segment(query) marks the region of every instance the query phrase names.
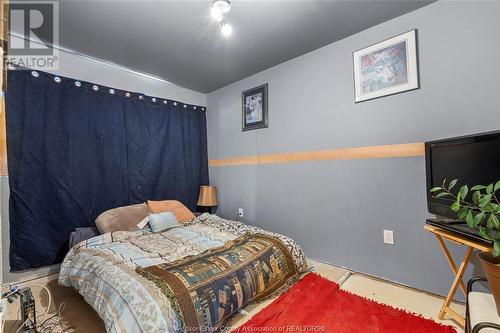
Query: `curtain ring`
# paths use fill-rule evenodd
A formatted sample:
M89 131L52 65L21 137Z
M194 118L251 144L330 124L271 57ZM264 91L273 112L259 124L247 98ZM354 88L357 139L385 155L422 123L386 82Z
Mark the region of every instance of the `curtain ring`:
M176 106L177 106L177 102L174 102L173 105Z
M75 86L80 87L81 87L81 82L79 81L75 81L74 85L75 83Z
M167 104L168 103L167 100L163 100L163 104Z
M128 92L126 92L125 95L126 97L130 97L132 95Z
M156 98L153 97L152 100L152 102L156 102L157 101Z
M100 88L96 85L92 85L94 86L92 87L94 91L98 91L99 89Z
M140 100L143 100L144 98L141 94L139 97Z
M61 78L56 76L55 78L54 76L54 81L58 83L62 82L61 81Z
M115 92L115 90L113 89L109 89L109 93L112 94L116 93Z
M40 74L36 71L32 71L31 73L33 77L39 77Z
M205 108L203 106L202 111L205 111Z
M196 110L198 108L195 106L193 106L193 109Z

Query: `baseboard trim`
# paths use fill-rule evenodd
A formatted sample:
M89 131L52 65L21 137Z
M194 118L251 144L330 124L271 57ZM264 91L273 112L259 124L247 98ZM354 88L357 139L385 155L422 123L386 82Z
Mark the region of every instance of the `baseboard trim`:
M382 282L391 284L400 287L413 291L419 292L424 294L444 300L446 296L435 293L417 288L403 283L385 278L375 275L367 273L354 270L350 268L344 266L331 263L321 259L309 258L312 260L328 265L343 269L358 275L364 276L368 278ZM463 305L466 303L461 301L456 300L453 300L453 303Z
M21 288L27 287L33 284L47 284L52 281L58 279L59 275L59 273L55 273L47 275L38 277L29 278L24 280L8 282L4 282L2 286L17 286Z

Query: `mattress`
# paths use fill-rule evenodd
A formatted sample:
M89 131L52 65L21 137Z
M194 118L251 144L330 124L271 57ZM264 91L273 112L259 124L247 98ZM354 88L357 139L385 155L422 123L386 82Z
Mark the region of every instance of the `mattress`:
M220 247L244 234L264 234L279 239L288 249L299 272L305 272L307 268L306 258L302 250L295 241L287 237L238 222L227 220L211 214L204 214L195 218L192 222L157 233L146 230L113 232L98 236L82 242L73 247L63 261L59 276L59 284L75 288L103 319L107 332L113 333L130 332L182 332L182 322L168 299L154 283L136 272L138 267L146 267L174 262L190 256L198 255L212 249Z

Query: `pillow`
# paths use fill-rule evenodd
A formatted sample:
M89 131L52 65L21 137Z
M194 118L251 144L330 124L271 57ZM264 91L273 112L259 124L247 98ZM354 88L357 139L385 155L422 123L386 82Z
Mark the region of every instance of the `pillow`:
M71 232L69 236L69 249L70 249L75 245L85 240L87 240L96 236L99 236L99 232L97 228L93 227L82 227L80 228L76 228L75 231Z
M108 210L99 215L96 220L96 226L101 234L117 231L126 231L138 229L137 224L149 214L149 209L146 203L120 207Z
M169 227L176 226L180 226L176 217L174 213L170 212L163 212L159 213L151 214L149 216L149 223L150 227L153 232L157 232L168 228Z
M184 223L190 221L195 218L195 215L185 206L180 202L175 200L165 200L161 201L147 201L147 204L151 213L170 212L174 213L179 223Z

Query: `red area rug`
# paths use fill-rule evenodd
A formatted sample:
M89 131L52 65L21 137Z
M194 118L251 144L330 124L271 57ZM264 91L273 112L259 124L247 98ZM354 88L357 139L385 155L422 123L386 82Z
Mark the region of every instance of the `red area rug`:
M445 326L419 316L381 304L375 302L339 289L339 285L313 273L309 273L286 292L240 327L232 332L289 332L364 333L448 333L457 332L450 326Z

